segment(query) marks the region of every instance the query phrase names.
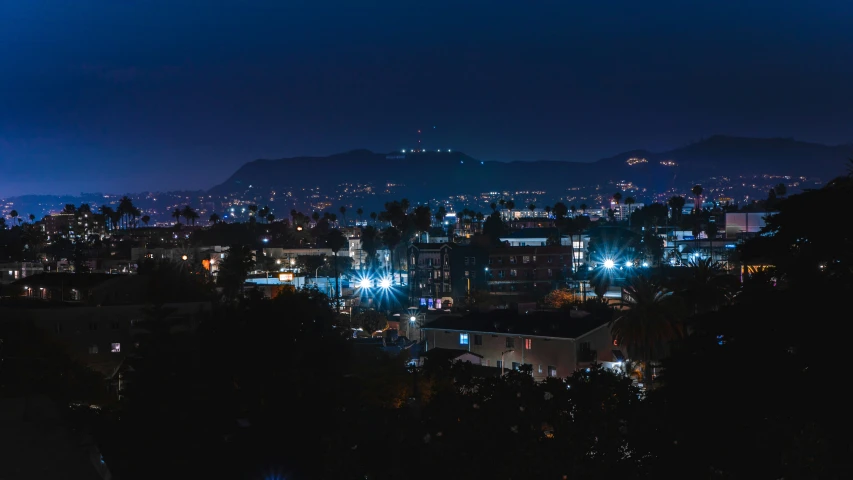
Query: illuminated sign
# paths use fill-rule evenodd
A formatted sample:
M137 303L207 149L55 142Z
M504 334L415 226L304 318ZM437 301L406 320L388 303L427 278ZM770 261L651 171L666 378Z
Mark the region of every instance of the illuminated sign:
M279 280L282 282L292 282L294 277L294 276L293 272L285 272L279 274Z

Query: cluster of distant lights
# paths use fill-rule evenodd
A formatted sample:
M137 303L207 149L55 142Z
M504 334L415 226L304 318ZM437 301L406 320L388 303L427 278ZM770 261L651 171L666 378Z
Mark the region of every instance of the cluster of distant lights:
M406 149L402 149L402 153L424 153L428 152L427 150L423 149L412 149L408 150ZM440 153L444 151L440 149L439 149L435 152ZM451 149L447 149L446 151L447 153L451 153Z

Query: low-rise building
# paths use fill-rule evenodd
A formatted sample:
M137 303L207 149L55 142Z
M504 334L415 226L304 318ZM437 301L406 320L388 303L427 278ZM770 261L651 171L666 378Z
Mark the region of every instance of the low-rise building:
M625 360L622 347L614 344L608 319L599 318L584 312L567 312L535 311L528 314L521 314L508 310L497 310L485 313L474 313L464 316L441 316L422 327L427 353L435 349L464 350L476 356L468 359L473 362L478 357L480 365L519 370L524 365L529 366L535 379L540 380L550 377L564 377L597 361L607 367L614 367Z
M534 300L563 284L572 272L572 245L564 246L541 246L497 247L489 250L486 277L489 292L493 295L498 295L515 302Z

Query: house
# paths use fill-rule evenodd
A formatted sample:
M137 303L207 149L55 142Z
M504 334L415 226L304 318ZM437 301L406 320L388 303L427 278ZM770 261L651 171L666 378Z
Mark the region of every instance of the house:
M535 379L540 380L550 377L565 377L596 362L612 368L624 360L623 348L614 344L609 325L609 319L578 312L573 316L570 312L538 311L522 314L509 310L496 310L485 313L472 313L465 316L446 315L436 319L422 327L427 356L433 350L462 350L475 355L480 359L480 365L519 370L522 365L529 366Z

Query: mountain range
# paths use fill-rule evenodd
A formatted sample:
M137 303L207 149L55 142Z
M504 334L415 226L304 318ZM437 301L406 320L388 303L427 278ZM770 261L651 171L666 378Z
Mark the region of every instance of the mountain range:
M359 185L371 184L380 190L387 185L402 186L405 196L414 199L437 198L494 191L546 191L553 194L572 188L622 181L630 181L652 191L664 191L670 188L685 188L713 177L725 176L729 178L769 175L829 179L844 172L846 161L853 153L852 145L830 146L781 138L760 139L719 135L667 152L631 151L593 162L537 161L500 162L474 158L461 152L377 153L366 150L357 150L325 157L299 157L274 160L258 160L245 164L224 182L208 191L210 195L239 195L311 186L327 194L339 190L342 184Z

